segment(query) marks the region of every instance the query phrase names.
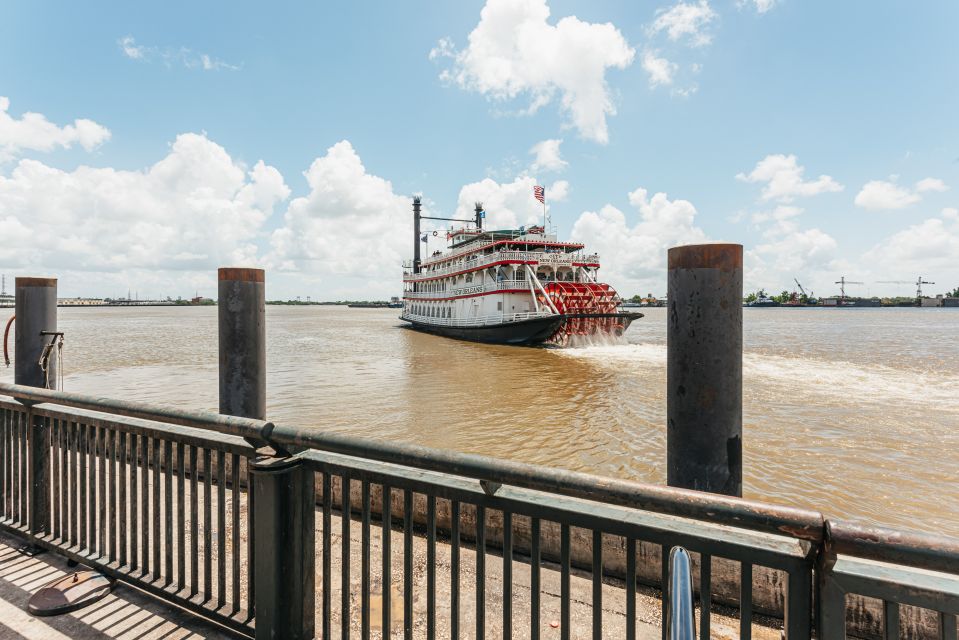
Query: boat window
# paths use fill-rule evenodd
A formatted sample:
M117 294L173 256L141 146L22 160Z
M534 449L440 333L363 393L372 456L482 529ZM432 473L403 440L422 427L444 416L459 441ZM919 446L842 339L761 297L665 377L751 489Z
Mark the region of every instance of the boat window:
M498 311L502 311L503 309L503 304L500 300L500 302L497 302L497 309Z

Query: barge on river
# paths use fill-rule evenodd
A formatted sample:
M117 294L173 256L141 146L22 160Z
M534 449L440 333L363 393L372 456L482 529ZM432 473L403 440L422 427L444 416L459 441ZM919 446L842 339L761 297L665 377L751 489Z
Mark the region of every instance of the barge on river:
M491 343L526 345L548 343L562 346L579 336L620 336L642 313L622 310L620 297L612 287L598 280L599 256L585 252L583 244L559 241L541 225L515 230L483 230L482 222L485 216L481 203L477 203L475 222L444 233L448 241L448 250L435 252L426 260L420 260L420 248L425 236L421 236L420 219L450 220L422 216L420 198L413 201L414 225L414 259L404 266L404 304L401 318L415 329L455 338Z

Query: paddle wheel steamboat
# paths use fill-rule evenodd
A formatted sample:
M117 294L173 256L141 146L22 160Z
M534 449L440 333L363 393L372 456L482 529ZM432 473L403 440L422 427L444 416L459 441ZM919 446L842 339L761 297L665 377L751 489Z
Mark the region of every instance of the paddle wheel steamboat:
M420 230L421 219L467 221L422 216L420 198L413 201L414 225L414 258L404 266L404 306L400 319L410 323L414 329L456 338L491 343L531 345L545 343L564 346L579 336L620 336L642 313L623 311L620 298L612 286L598 281L599 256L585 252L583 244L559 241L542 226L523 227L517 230L483 230L485 214L481 203L476 203L475 218L462 227L445 232L449 245L446 251L438 251L425 260L420 259L420 248L425 239Z

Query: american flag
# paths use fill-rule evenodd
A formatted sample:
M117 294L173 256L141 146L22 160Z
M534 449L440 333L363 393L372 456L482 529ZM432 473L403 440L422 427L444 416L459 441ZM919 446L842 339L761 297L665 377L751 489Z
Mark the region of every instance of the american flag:
M543 186L535 185L533 188L533 193L535 198L542 203L545 204L545 187Z

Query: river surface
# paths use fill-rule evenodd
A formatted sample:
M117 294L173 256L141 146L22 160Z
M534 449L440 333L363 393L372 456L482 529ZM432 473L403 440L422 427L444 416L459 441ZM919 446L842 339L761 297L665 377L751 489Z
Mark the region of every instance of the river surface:
M401 327L396 310L268 306L267 311L268 371L268 417L274 421L366 437L403 441L654 483L665 483L665 424L666 310L648 308L646 317L634 323L620 344L553 349L481 345L418 333ZM828 515L959 536L959 309L778 309L744 309L744 497L819 509ZM65 390L211 411L218 409L216 307L158 308L60 308L60 329L65 331ZM0 369L0 380L12 382L13 368Z

